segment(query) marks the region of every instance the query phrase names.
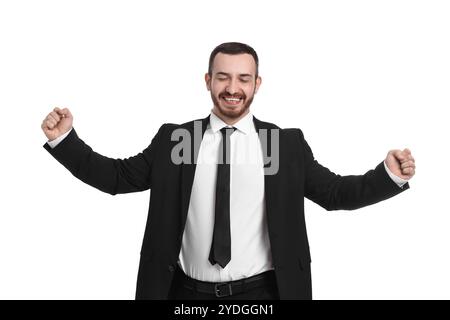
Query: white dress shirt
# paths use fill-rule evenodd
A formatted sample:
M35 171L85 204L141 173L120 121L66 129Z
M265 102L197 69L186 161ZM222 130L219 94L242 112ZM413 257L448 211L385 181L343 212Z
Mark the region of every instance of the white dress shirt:
M212 265L208 259L211 246L214 226L214 215L217 163L219 155L219 149L222 137L220 129L228 125L212 112L209 123L200 145L185 228L178 263L184 272L190 277L202 281L217 282L230 281L248 277L268 270L273 269L272 259L266 219L264 187L263 153L257 132L253 122L253 116L250 112L232 126L237 129L230 137L230 218L231 240L231 261L222 269L218 264ZM385 169L392 180L401 188L407 181L394 175L384 163ZM70 131L47 143L53 148L63 140Z
M231 242L231 261L222 269L218 264L212 265L208 259L211 246L214 226L215 199L217 164L222 136L220 129L226 126L230 127L212 112L210 116L210 122L204 134L199 150L185 229L179 258L179 264L186 274L192 278L203 281L218 282L236 280L254 275L268 270L273 269L265 210L264 175L263 154L260 140L253 122L253 117L250 112L233 125L236 129L230 137L230 220Z

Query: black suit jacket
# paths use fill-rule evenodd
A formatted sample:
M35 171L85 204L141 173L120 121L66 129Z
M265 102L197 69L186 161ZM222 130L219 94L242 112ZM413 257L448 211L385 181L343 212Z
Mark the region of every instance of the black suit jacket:
M143 242L137 282L136 299L167 299L177 262L185 224L196 165L194 159L199 147L192 144L191 163L174 164L171 160L171 150L180 141L171 141L172 130L183 128L187 130L194 136L194 120L180 125L172 124L163 124L148 147L137 155L124 159L114 159L103 156L97 153L77 136L75 129L58 145L53 150L45 143L44 148L76 177L96 188L112 195L146 190L151 189L149 210ZM279 169L276 175L264 175L267 220L273 260L279 292L281 299L312 299L310 264L311 260L304 215L304 197L308 198L328 210L351 210L372 204L391 197L409 188L408 184L398 187L387 174L382 161L373 169L362 175L339 176L317 162L300 129L281 129L273 124L261 121L254 117L253 121L258 132L262 129L279 129ZM202 137L209 122L209 116L195 121L201 121Z

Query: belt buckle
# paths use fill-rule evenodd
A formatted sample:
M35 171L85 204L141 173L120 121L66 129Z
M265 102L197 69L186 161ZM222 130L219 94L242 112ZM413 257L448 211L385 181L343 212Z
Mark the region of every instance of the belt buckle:
M216 283L214 287L214 289L216 297L220 298L222 297L231 296L232 294L232 287L231 283L223 283L225 284ZM222 293L221 287L225 287L228 288L228 292L226 292Z

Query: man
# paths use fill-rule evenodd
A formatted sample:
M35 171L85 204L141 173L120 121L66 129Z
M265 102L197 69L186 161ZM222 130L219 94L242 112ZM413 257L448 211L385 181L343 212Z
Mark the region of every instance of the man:
M163 124L149 146L138 155L125 159L112 159L98 154L80 139L72 126L73 118L69 109L56 108L43 120L42 129L49 140L44 148L75 176L90 185L112 195L151 189L150 207L142 247L136 294L136 299L312 299L310 255L304 216L304 196L328 210L355 209L387 199L409 188L408 180L415 174L415 161L408 149L389 151L385 159L363 175L339 176L317 162L300 129L282 129L271 123L261 121L251 114L250 105L261 83L261 78L258 74L258 55L249 45L232 42L219 45L212 51L205 80L213 102L212 112L206 118L181 124ZM274 171L266 170L269 150Z

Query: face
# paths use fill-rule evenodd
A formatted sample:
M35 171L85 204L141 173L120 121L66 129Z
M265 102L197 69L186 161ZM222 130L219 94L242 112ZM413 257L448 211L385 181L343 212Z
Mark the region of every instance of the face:
M261 77L256 77L256 64L253 58L250 54L242 54L232 55L219 53L215 56L212 71L212 75L205 74L205 79L208 91L209 89L214 106L212 111L223 120L229 124L233 124L248 113L249 108L258 89L261 83Z

